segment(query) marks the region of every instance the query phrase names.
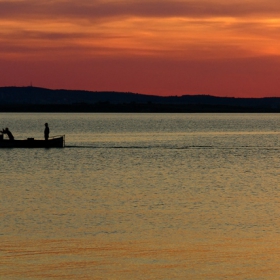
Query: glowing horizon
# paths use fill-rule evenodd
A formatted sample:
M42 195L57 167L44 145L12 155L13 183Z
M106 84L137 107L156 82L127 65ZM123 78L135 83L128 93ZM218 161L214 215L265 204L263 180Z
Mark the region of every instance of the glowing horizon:
M49 1L19 0L0 1L0 63L0 86L18 86L29 85L31 81L34 86L69 89L126 91L159 95L208 94L218 96L253 97L280 96L278 73L280 66L280 40L277 35L280 27L280 4L276 1L236 1L232 4L225 0L139 1L111 1L101 0L92 2L84 0L78 2L71 0L66 1L58 0Z

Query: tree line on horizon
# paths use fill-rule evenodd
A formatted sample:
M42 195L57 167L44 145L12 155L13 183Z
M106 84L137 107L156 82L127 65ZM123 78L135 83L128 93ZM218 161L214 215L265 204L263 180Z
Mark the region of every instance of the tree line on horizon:
M126 92L101 92L74 90L54 90L29 86L30 87L0 87L0 108L1 112L14 110L15 111L70 111L90 111L95 112L99 111L134 112L161 112L205 112L224 112L244 112L263 112L280 112L280 98L275 97L271 98L245 98L223 97L218 97L207 95L194 95L172 96L165 97Z

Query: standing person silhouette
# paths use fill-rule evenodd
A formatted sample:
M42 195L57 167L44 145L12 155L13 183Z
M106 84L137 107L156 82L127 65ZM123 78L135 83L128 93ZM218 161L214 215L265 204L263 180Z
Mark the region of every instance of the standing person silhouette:
M48 123L45 123L44 137L46 141L48 140L50 131L48 125Z

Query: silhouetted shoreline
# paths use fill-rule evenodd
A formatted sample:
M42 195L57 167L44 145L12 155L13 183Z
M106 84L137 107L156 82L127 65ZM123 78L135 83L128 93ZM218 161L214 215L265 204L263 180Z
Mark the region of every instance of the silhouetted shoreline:
M161 113L280 113L280 109L266 108L244 107L227 106L220 105L185 105L163 104L70 104L72 105L64 104L52 104L48 105L36 104L27 104L25 105L0 105L0 112L32 112L36 113L41 112L53 112L72 113L76 112L93 113Z
M213 113L217 112L224 113L280 113L280 98L276 97L266 98L244 98L218 97L207 95L196 95L168 96L166 97L133 93L117 92L96 92L73 90L52 90L43 88L31 87L0 87L0 112L96 112L106 112L149 113Z

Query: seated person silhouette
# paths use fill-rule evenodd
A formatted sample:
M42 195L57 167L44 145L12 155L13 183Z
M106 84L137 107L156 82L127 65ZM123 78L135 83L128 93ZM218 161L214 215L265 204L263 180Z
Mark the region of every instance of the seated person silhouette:
M10 130L7 128L6 128L1 131L3 134L7 134L7 135L9 139L10 140L14 140L14 137Z

